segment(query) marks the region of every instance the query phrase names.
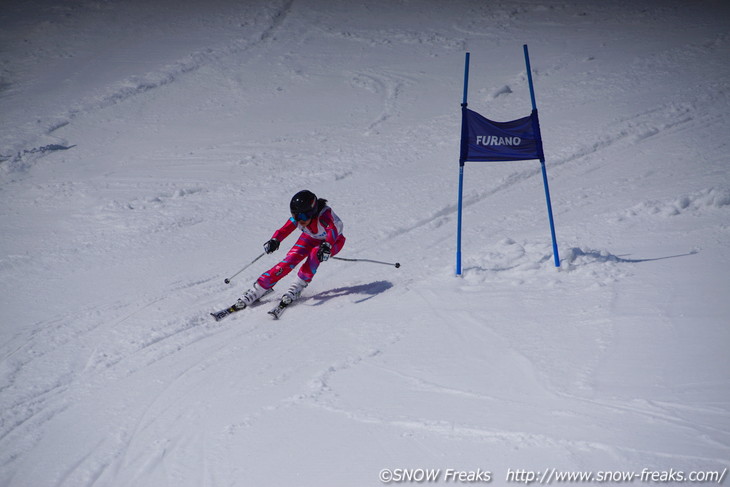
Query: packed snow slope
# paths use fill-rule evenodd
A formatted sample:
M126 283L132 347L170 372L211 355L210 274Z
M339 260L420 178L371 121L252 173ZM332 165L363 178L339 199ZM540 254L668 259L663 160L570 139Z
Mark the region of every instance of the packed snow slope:
M727 157L730 128L730 4L725 1L367 1L68 1L4 1L0 19L0 486L378 486L382 469L430 469L467 471L500 486L516 479L513 471L720 472L730 467L730 182ZM216 323L208 313L230 304L286 252L294 237L227 284L223 282L262 252L262 245L287 218L290 195L305 187L326 198L345 223L346 245L340 256L400 262L402 267L337 261L324 263L300 302L276 322L265 313L275 299ZM502 122L528 115L531 107L521 45L529 44L561 260L554 266L539 162L468 163L464 171L464 277L454 277L458 159L464 52L471 52L469 108Z

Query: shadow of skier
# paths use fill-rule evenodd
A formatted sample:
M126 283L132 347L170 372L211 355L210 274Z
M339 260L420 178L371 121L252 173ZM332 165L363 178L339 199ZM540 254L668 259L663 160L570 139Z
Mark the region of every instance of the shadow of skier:
M342 287L321 292L307 299L315 301L312 305L320 305L334 298L347 295L360 294L364 297L355 301L355 303L361 303L370 299L384 292L393 287L393 284L389 281L375 281L370 283L353 286Z

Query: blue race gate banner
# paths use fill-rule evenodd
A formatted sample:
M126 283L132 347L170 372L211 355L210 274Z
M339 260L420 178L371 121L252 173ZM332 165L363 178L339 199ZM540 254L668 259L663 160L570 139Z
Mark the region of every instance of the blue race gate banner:
M536 159L544 160L537 110L533 110L530 116L508 122L496 122L488 119L470 109L463 107L462 112L462 133L460 162L473 161L512 161Z
M516 161L536 159L540 160L553 249L554 267L559 267L560 263L544 155L527 45L523 47L532 107L530 116L507 122L494 122L467 108L467 100L470 52L465 53L464 86L462 108L461 146L460 148L457 216L456 275L462 276L461 258L464 168L467 161Z

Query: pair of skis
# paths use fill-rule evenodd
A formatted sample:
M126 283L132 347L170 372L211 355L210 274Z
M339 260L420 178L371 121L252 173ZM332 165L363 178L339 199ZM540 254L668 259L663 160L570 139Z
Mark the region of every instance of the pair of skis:
M279 303L267 313L275 319L279 319L284 312L294 301L288 296L283 296ZM210 314L218 321L229 315L244 309L250 306L255 305L261 301L257 301L248 306L244 305L235 304L229 307L219 311ZM401 264L397 262L394 263L368 259L352 258L332 257L332 259L351 262L366 262L391 266L399 269ZM268 252L263 252L252 261L237 272L232 276L224 280L225 284L230 284L231 280L265 255ZM269 293L267 292L264 296Z
M268 313L270 315L275 319L279 319L284 312L293 302L289 296L284 296L275 307L271 309ZM240 306L236 304L216 312L210 314L216 319L214 320L219 321L228 316L260 302L260 300L248 306Z

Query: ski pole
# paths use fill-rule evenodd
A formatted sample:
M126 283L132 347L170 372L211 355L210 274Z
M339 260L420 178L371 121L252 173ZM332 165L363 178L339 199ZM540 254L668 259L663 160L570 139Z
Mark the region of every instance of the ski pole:
M267 253L263 252L248 264L241 269L233 275L230 277L225 279L224 281L227 285L228 284L230 283L232 279L241 273L257 261Z
M359 259L349 258L335 257L331 257L334 259L343 261L354 262L367 262L379 264L389 265L398 268L400 267L400 263L397 262L395 263L386 262L368 259Z

